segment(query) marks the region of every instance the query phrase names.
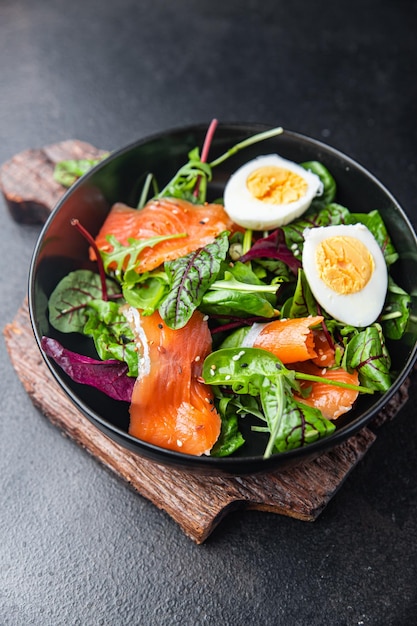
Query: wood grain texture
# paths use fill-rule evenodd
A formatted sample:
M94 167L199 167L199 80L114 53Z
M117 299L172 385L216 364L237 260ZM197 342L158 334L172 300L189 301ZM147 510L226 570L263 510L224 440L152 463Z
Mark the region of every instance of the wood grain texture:
M56 205L67 189L55 181L53 175L55 165L61 161L71 159L94 159L104 155L105 151L96 148L89 143L76 140L68 140L52 144L39 149L28 149L16 155L0 167L0 187L11 215L18 222L29 224L43 224Z
M5 327L3 332L10 359L26 391L35 405L51 422L139 493L168 514L192 540L199 544L204 542L224 516L232 509L255 509L288 516L306 521L314 521L320 514L341 486L346 478L368 450L377 437L371 429L366 428L329 452L289 469L249 476L205 475L195 474L174 468L162 466L129 452L103 434L80 413L61 390L44 362L35 342L30 323L26 301L17 313L14 320ZM408 399L408 380L378 418L381 424L386 418L392 418Z

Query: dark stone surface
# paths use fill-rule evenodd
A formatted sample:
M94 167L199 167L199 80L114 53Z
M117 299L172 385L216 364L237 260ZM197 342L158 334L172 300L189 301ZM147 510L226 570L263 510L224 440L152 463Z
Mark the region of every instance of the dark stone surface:
M229 624L292 625L414 625L417 611L417 465L416 386L413 380L410 402L394 422L384 426L373 447L314 525L259 512L231 513L203 546L195 546L166 515L138 496L57 431L32 407L3 350L0 365L2 400L0 430L0 623L5 626L90 624L115 625ZM417 1L352 0L348 2L258 1L122 0L116 2L47 0L42 2L3 0L0 4L0 163L23 150L74 137L111 150L158 130L217 118L223 121L258 121L279 125L321 139L351 155L384 181L417 225L416 134ZM25 295L30 257L39 228L15 224L2 203L1 220L3 271L1 275L0 321L2 327L13 318Z

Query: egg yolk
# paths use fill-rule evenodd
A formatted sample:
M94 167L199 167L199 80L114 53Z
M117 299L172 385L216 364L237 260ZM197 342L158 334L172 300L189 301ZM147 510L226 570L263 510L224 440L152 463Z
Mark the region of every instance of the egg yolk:
M352 294L361 291L369 281L374 270L374 261L372 256L366 246L360 241L354 237L340 236L335 236L323 240L318 246L316 250L316 264L320 277L328 287L337 293L343 295Z
M304 178L297 174L284 168L276 166L264 166L253 171L248 177L246 181L247 187L252 196L261 201L273 204L287 204L298 200L306 194L308 185Z

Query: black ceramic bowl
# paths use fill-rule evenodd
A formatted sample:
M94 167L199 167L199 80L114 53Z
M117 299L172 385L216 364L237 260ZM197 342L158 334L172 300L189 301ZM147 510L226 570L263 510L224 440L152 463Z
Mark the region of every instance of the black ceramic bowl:
M49 324L47 309L48 297L60 279L74 269L95 267L88 261L87 244L69 222L75 216L95 236L113 203L119 201L136 206L146 173L150 171L156 175L161 188L187 160L188 152L196 146L202 147L207 127L203 125L174 130L140 140L112 154L77 182L60 201L42 230L31 263L29 285L29 307L34 333L39 346L42 335L57 338L66 347L76 352L94 356L93 347L87 339L73 334L60 336ZM128 434L128 405L112 400L92 388L72 382L48 357L44 358L60 386L87 418L109 437L129 450L163 464L173 464L193 471L247 473L284 467L317 455L341 442L362 428L380 412L408 375L415 361L417 332L411 325L402 339L389 346L396 378L388 393L360 396L353 411L337 421L336 431L330 436L306 447L274 455L265 461L262 456L266 442L261 435L252 437L238 453L229 458L196 457L165 450L136 439ZM336 179L338 188L337 200L355 212L368 212L374 208L380 211L400 256L393 273L397 282L410 293L417 293L417 248L416 235L404 212L390 193L365 169L343 154L319 142L292 132L285 133L255 145L240 152L215 169L208 200L220 197L228 177L243 163L260 154L277 153L296 162L317 160L326 165ZM210 152L210 161L240 141L267 128L254 124L221 125L217 128ZM411 319L417 314L414 301Z

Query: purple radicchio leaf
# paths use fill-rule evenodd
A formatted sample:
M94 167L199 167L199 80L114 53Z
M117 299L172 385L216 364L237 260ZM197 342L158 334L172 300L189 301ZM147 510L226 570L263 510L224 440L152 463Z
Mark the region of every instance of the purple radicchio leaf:
M128 366L124 363L114 359L102 361L73 352L65 348L56 340L43 336L41 342L41 346L46 355L52 358L74 382L80 383L96 388L112 398L121 401L130 402L135 382L135 378L127 376Z
M285 263L296 276L301 265L300 262L293 254L286 244L283 230L279 228L274 231L268 236L257 240L248 252L241 257L240 261L245 262L257 258L271 258L279 260Z

